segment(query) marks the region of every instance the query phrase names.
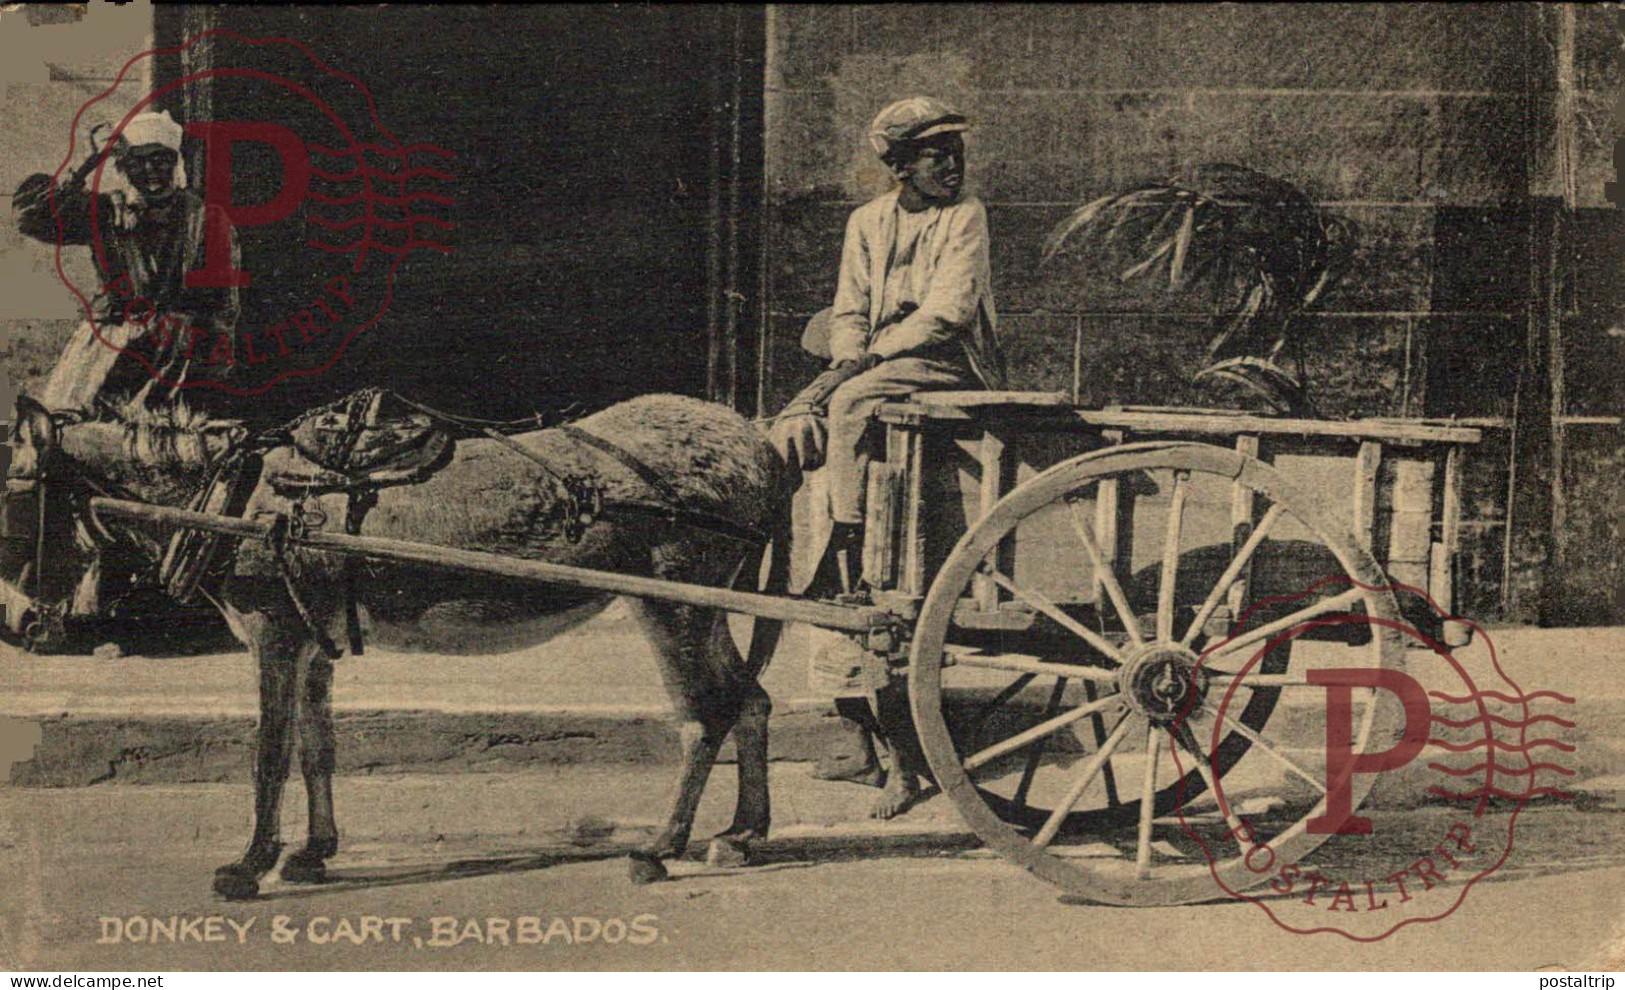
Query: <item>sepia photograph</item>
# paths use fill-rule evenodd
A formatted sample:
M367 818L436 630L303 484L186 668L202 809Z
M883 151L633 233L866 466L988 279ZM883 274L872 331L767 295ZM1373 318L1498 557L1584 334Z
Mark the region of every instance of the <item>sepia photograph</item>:
M1495 986L1609 988L1625 960L1625 249L1618 171L1625 5L1616 3L582 4L202 4L0 3L0 874L0 965L20 987L186 987L185 973L1127 972L1168 987L1197 974L1347 974L1503 973Z

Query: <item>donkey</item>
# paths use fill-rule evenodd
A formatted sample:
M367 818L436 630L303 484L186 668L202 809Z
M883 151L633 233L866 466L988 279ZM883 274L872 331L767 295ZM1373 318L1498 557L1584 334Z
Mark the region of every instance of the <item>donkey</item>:
M510 437L558 474L495 439L459 440L449 461L424 482L380 490L360 533L716 587L756 576L764 550L728 534L649 514L607 514L570 540L551 524L562 510L557 475L599 476L607 505L650 500L647 480L565 431L546 428ZM261 878L281 861L280 804L296 744L309 802L309 832L305 845L282 862L280 877L290 882L320 882L339 844L332 795L335 743L330 694L334 668L318 633L343 642L346 562L340 555L287 547L280 557L264 542L244 540L221 581L205 591L259 667L260 701L255 757L255 826L243 857L216 870L213 889L229 899L254 897ZM631 604L652 645L679 727L682 761L665 827L651 843L629 854L632 882L652 883L668 876L662 860L683 855L703 789L724 739L732 732L738 753L738 796L733 824L713 839L713 854L728 862L742 862L750 843L767 837L770 820L767 768L769 698L757 680L773 648L777 625L760 619L748 657L741 657L720 610L638 599ZM774 573L786 557L791 473L759 428L726 407L670 394L629 399L573 424L611 443L659 474L689 508L774 538ZM211 467L244 439L242 429L204 422L181 411L154 414L123 410L104 419L77 422L20 397L9 478L49 475L53 484L168 506L186 506L205 483ZM384 649L461 655L504 652L545 641L601 612L615 596L608 593L459 575L454 581L427 567L368 561L355 585L356 601L370 620L369 640ZM168 533L128 521L110 529L80 510L81 529L99 540L135 540L154 554ZM294 506L262 479L249 498L245 515L293 512ZM344 519L345 495L300 500L305 518Z

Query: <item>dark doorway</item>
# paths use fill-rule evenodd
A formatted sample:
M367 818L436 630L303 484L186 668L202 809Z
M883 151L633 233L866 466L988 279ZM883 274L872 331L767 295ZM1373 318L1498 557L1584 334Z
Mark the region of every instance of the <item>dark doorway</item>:
M753 353L755 227L740 205L760 201L761 11L707 6L447 7L390 5L349 8L158 7L158 43L169 46L212 26L259 38L281 36L300 40L323 60L365 82L383 123L403 142L426 141L452 150L449 255L415 252L401 263L387 317L359 337L331 373L282 384L247 406L256 419L330 400L363 385L382 384L462 414L509 419L568 407L597 408L632 395L663 391L721 398L754 394L739 354ZM287 235L268 228L240 230L246 263L276 274L244 299L246 325L264 322L309 292L303 261ZM165 102L193 119L253 119L311 111L255 101L231 82L189 86ZM275 195L274 184L256 193L253 156L234 163L242 202ZM199 67L169 60L170 80ZM266 49L266 72L278 56Z

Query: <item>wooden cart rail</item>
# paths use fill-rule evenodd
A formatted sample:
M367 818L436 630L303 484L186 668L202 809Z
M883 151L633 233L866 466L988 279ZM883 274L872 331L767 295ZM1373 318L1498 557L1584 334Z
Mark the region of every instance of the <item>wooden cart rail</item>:
M953 492L948 498L962 498L967 522L985 516L1018 479L1024 455L1017 445L1031 438L1079 435L1114 444L1145 440L1184 440L1226 447L1269 463L1279 456L1327 457L1347 462L1347 484L1330 495L1347 500L1344 518L1357 543L1375 554L1394 581L1426 590L1449 611L1454 608L1464 454L1484 438L1481 428L1448 422L1377 418L1345 421L1281 418L1230 410L1140 406L1078 407L1060 392L920 392L907 401L884 404L876 414L888 433L886 463L872 467L865 578L875 587L895 589L904 600L925 595L947 536L930 526L930 500L943 497L924 477L943 443L954 442L980 466L979 491ZM1117 556L1120 530L1125 526L1116 479L1101 479L1092 521L1109 562ZM979 574L973 581L974 608L961 617L961 625L1003 628L1012 622L991 577ZM1232 532L1244 531L1256 523L1251 494L1238 485L1232 494ZM1236 584L1230 606L1239 610L1245 584Z
M289 534L287 544L310 550L334 552L381 560L424 565L470 573L603 591L615 594L714 608L769 619L798 622L849 632L866 632L895 625L899 618L883 608L835 604L675 582L399 540L309 530L301 534ZM272 534L274 521L243 519L97 496L89 501L93 513L262 540Z
M997 406L1000 414L1036 422L1051 421L1072 425L1143 432L1223 435L1252 434L1338 437L1404 443L1479 443L1482 438L1482 429L1387 419L1337 421L1267 417L1227 411L1167 411L1143 409L1075 408L1060 395L1051 397L1041 393L967 393L945 392L917 394L911 401L889 404L881 408L879 418L884 422L904 424L925 421L969 421L984 417L987 406Z

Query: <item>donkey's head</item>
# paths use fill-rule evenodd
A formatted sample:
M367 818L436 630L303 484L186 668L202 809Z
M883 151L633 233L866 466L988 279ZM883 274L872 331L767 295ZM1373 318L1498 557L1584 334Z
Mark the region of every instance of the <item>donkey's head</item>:
M53 413L27 396L18 396L9 437L9 456L0 508L0 593L5 599L5 627L32 644L52 638L47 629L60 630L57 620L72 592L95 560L83 541L76 539L71 480L55 481L62 474L61 429L74 417Z
M84 582L99 556L152 557L161 547L162 533L146 533L142 527L122 526L112 533L89 515L86 504L91 496L107 495L164 505L182 505L201 487L214 463L240 443L246 432L239 423L212 422L181 407L153 412L130 406L106 409L97 419L78 412L52 411L26 396L19 396L9 440L10 454L0 526L0 579L38 603L59 605L88 593Z

